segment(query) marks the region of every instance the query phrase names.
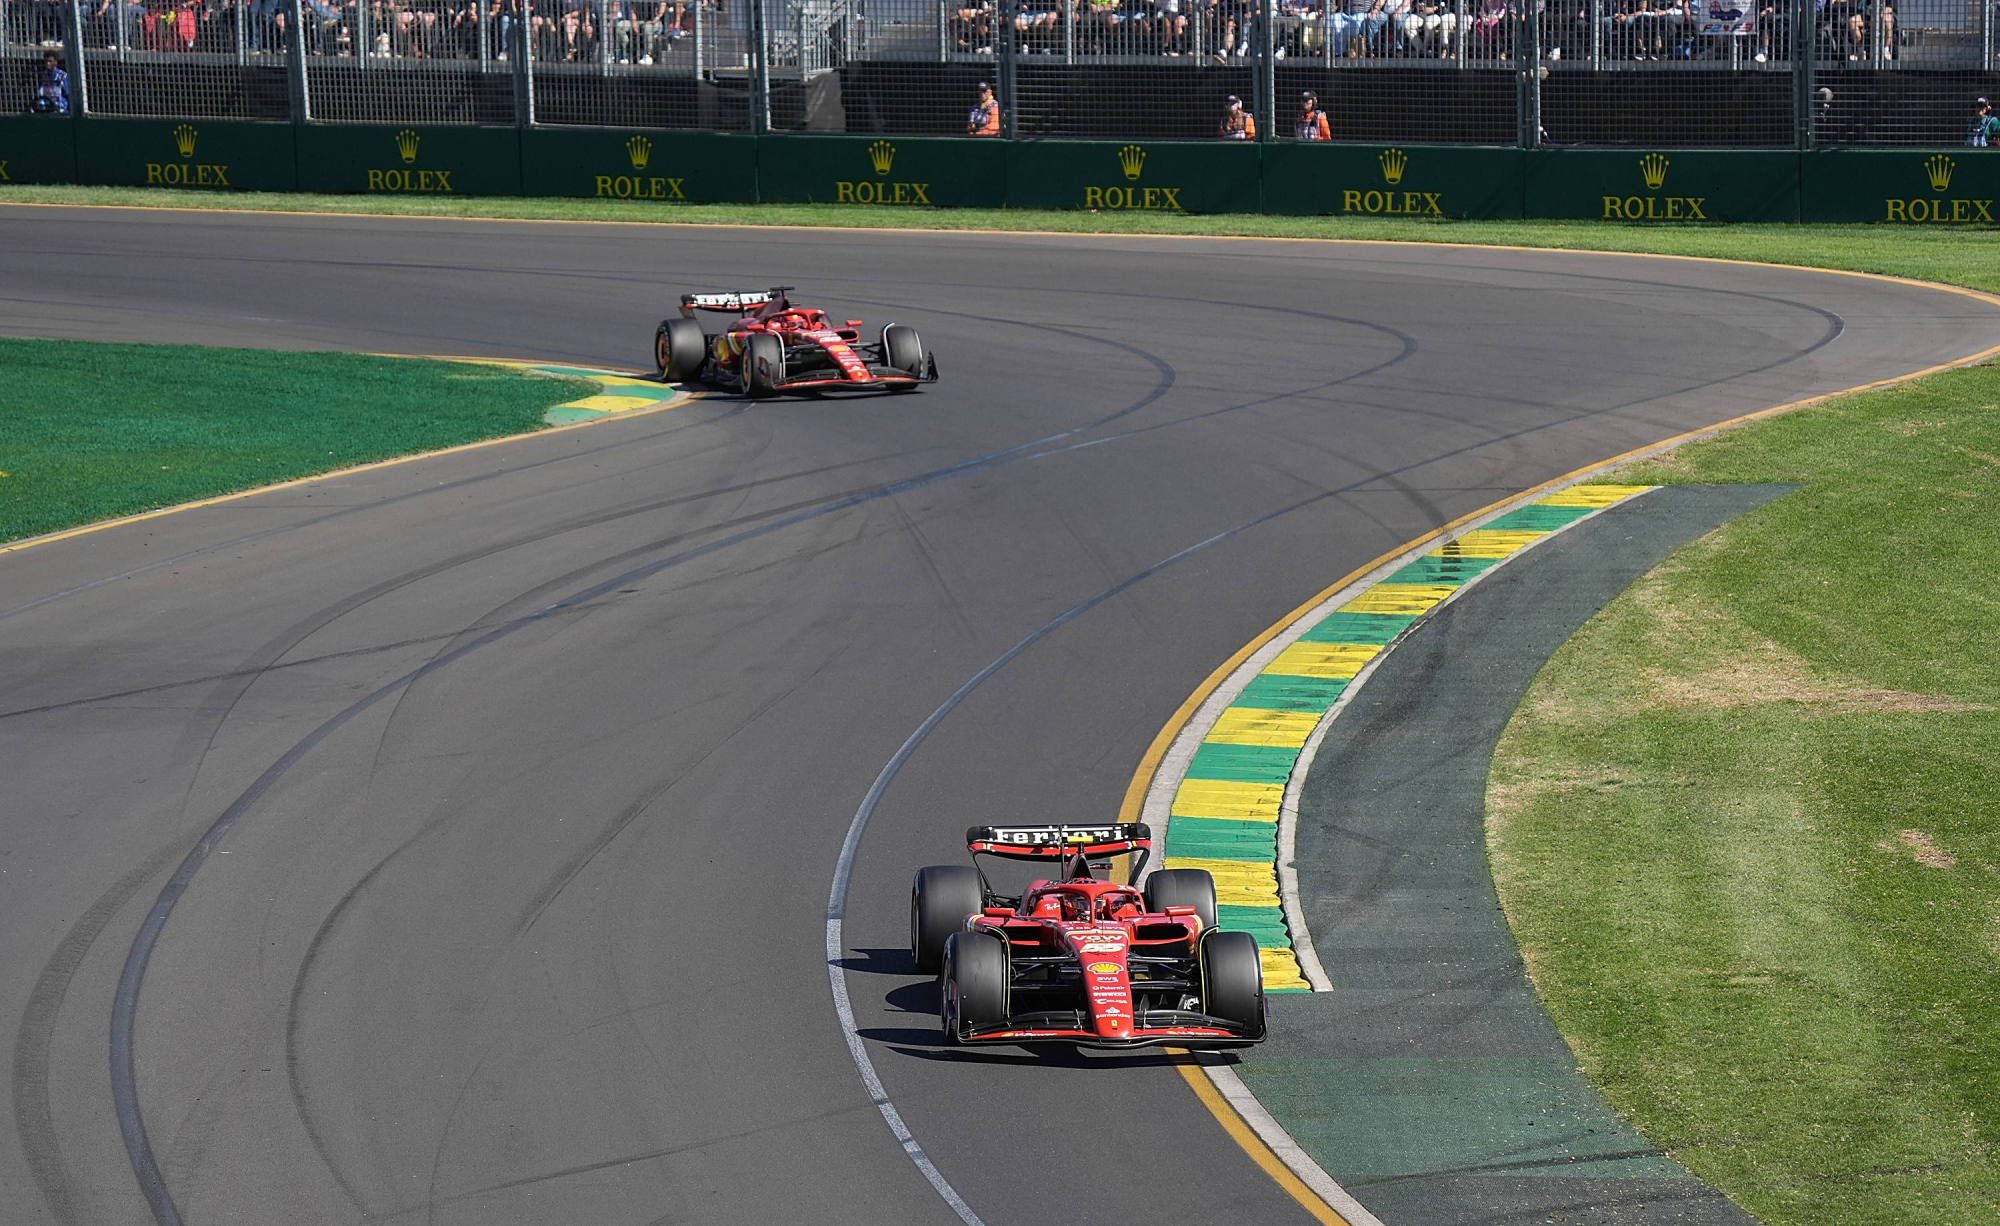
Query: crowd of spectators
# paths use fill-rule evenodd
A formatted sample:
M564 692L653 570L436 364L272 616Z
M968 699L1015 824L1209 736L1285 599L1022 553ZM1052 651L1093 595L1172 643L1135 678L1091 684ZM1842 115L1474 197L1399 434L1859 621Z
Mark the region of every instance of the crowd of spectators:
M479 59L483 27L488 59L506 61L519 25L531 33L535 60L558 62L656 63L693 29L692 5L702 2L712 19L722 13L728 0L526 0L506 0L300 0L308 55ZM82 0L83 44L86 48L163 52L284 52L291 0ZM3 5L6 41L12 45L63 46L67 0L27 0Z
M1789 59L1791 0L1596 0L1534 0L1544 58L1554 61L1596 58L1633 61ZM1512 57L1518 19L1508 0L1277 0L1273 43L1278 57L1505 59ZM1180 56L1200 53L1225 62L1254 54L1255 0L1016 0L1011 21L1020 54ZM1821 60L1897 58L1895 0L1815 0L1816 55ZM961 53L992 54L995 38L995 0L954 0L949 22L954 47Z

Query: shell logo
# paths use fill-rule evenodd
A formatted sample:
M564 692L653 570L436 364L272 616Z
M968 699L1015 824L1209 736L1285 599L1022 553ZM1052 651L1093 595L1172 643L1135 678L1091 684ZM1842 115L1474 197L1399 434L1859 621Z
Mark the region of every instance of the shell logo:
M1104 975L1117 974L1121 969L1117 963L1111 962L1096 962L1089 965L1087 969L1091 974Z

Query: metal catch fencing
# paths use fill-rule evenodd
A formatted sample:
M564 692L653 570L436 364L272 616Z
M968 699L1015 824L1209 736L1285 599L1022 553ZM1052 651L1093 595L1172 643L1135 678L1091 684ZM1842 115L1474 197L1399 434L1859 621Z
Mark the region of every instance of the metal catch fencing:
M1962 143L1974 123L1974 99L2000 91L1995 29L2000 0L0 0L0 108L31 110L53 52L78 111L98 115L354 122L572 125L1037 138L1340 140L1512 145L1771 148Z

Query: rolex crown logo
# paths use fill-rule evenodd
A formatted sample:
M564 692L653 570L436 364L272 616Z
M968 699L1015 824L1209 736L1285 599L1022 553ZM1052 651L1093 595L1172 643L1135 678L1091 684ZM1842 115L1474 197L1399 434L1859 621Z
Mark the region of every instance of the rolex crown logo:
M182 157L192 157L194 153L198 134L197 129L189 125L183 124L176 127L173 132L175 143Z
M1666 157L1658 153L1649 153L1640 159L1640 168L1643 179L1648 189L1657 190L1663 186L1670 162Z
M872 166L877 174L885 175L890 172L895 154L895 147L891 142L877 140L868 147L868 152Z
M1407 166L1407 155L1399 149L1391 148L1383 151L1378 157L1386 184L1394 186L1400 182Z
M642 135L634 135L626 143L626 149L633 169L645 169L650 159L651 141Z
M1127 179L1136 180L1141 176L1146 155L1142 147L1135 145L1128 145L1121 148L1117 156L1123 173Z
M398 132L394 139L402 160L406 163L413 163L417 158L420 136L412 130L405 129Z
M1932 189L1941 192L1948 189L1955 166L1953 159L1939 153L1926 161L1925 168Z

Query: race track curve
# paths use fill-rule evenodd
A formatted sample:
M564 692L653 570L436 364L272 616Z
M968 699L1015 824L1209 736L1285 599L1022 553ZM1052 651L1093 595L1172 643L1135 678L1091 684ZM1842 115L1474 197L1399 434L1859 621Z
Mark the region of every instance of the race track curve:
M968 823L1108 817L1161 724L1222 659L1335 577L1440 523L1568 470L1733 415L1958 359L2000 341L2000 310L1975 298L1880 280L1740 265L1549 252L1253 241L578 225L2 207L0 333L638 364L678 291L787 284L833 312L918 326L945 380L911 398L745 406L732 398L351 474L0 555L0 1016L12 1029L0 1186L8 1222L151 1222L126 1146L140 1125L182 1219L208 1223L950 1223L958 1220L897 1144L859 1080L830 999L822 933L835 858L859 803L900 745L969 680L1031 638L944 717L887 784L860 846L848 899L843 972L869 1054L918 1143L986 1224L1309 1220L1231 1141L1162 1058L946 1052L902 947L911 870L961 860ZM225 814L231 821L158 928L124 1048L112 1043L121 972L175 867ZM128 1052L137 1100L121 1115L107 1052Z

